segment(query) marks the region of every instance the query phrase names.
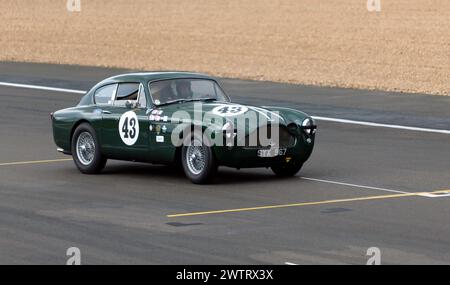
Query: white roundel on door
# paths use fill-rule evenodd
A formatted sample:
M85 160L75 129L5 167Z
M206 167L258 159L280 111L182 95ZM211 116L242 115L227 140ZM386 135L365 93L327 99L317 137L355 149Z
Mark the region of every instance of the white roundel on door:
M136 114L132 111L128 111L121 116L118 127L119 129L119 133L122 140L126 145L130 146L135 144L139 136L139 122Z
M213 114L221 116L233 116L240 115L246 112L249 109L245 106L239 105L227 105L223 104L225 105L220 105L214 108L212 111Z

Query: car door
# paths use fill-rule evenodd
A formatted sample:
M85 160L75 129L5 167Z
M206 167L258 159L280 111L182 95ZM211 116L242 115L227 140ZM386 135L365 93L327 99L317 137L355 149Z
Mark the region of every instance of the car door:
M173 106L163 106L161 107L157 107L151 110L148 118L150 123L149 130L149 145L151 160L156 163L169 163L173 162L175 155L176 147L173 143L171 138L173 130L180 124L174 121L172 117L172 113L176 110Z
M102 149L110 158L117 159L141 161L148 161L149 148L148 131L149 126L145 96L145 92L142 83L119 83L114 98L113 104L102 107Z

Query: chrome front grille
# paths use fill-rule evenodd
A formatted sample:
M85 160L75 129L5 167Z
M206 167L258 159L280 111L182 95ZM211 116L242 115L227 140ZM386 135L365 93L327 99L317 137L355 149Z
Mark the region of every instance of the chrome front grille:
M278 134L278 139L276 136L276 132L272 130L271 124L270 125L259 128L252 133L246 136L245 141L245 148L259 148L257 149L274 147L287 148L295 146L296 142L296 138L288 131L286 127L280 125L278 129L279 129Z

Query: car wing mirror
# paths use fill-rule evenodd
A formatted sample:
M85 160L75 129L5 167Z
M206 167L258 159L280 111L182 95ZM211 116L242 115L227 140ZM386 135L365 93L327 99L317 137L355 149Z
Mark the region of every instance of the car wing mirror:
M125 103L125 107L129 108L131 109L136 107L137 103L135 103L135 102L131 100L127 100Z

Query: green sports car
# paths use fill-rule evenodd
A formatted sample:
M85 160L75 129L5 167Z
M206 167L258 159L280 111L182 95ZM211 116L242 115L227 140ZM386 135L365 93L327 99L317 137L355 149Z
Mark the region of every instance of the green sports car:
M194 183L206 183L213 177L219 166L238 168L261 167L270 167L277 176L294 176L313 152L316 128L313 118L304 113L293 109L281 107L259 107L232 103L216 79L203 74L182 72L149 72L119 75L101 81L85 94L77 106L57 111L51 114L54 139L59 151L72 156L76 166L83 173L91 174L98 173L105 167L107 159L134 161L173 165L182 167L185 174Z

